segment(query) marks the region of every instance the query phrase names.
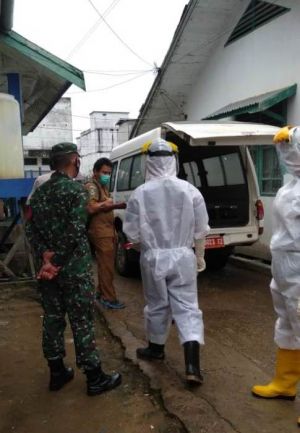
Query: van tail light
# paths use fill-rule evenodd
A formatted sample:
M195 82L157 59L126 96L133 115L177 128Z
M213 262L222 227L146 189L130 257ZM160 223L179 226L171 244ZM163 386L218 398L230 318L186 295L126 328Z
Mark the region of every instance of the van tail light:
M260 199L258 200L257 200L255 204L256 206L256 217L259 222L263 222L262 221L264 218L264 209L262 201ZM262 235L264 230L263 225L259 225L258 232L259 235Z
M256 208L256 216L257 220L261 221L262 220L264 219L264 209L262 201L260 199L258 200L257 200L255 204Z

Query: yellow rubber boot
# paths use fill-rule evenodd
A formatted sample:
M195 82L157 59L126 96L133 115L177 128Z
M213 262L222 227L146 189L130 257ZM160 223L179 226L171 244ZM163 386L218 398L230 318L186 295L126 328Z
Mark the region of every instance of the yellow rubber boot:
M252 389L252 393L254 396L268 399L281 399L294 400L296 395L296 386L300 378L300 350L294 350L282 349L278 348L275 377L273 379L268 385L255 385Z

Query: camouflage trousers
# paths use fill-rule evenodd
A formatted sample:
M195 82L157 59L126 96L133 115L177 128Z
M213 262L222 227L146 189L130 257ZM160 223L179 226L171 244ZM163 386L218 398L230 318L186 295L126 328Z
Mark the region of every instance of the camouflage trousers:
M72 331L74 340L76 355L76 362L78 367L84 370L88 370L92 369L100 364L99 354L96 346L94 330L94 287L88 273L83 277L57 278L51 281L41 281L40 286L42 305L44 310L43 327L43 352L46 359L57 359L65 356L64 332L66 327L66 322L65 317L68 316Z

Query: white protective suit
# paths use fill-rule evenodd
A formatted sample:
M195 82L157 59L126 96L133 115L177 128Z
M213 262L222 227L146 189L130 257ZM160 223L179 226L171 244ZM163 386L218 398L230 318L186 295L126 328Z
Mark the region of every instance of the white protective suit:
M205 202L201 194L193 185L176 177L176 159L174 155L166 156L148 156L146 160L146 182L133 192L127 204L123 229L129 240L134 243L140 243L141 249L141 256L140 260L146 305L144 311L146 332L149 342L165 345L172 317L178 328L180 342L197 341L204 345L204 335L202 313L198 306L197 285L197 273L196 258L192 248L194 239L202 239L209 233L208 218ZM164 140L156 139L148 149L152 152L163 151L172 152L172 147Z
M274 308L278 316L275 327L275 342L280 349L300 349L300 128L292 128L289 132L289 138L290 142L282 142L277 145L278 152L289 173L293 175L293 179L279 189L274 202L273 217L273 234L270 246L272 254L272 272L273 278L270 286L273 299Z

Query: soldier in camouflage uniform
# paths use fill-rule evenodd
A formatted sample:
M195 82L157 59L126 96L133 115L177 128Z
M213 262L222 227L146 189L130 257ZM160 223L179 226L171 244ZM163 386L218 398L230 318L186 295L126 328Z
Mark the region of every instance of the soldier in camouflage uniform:
M95 395L118 386L121 382L121 376L117 373L108 376L102 371L98 351L96 347L93 322L94 288L92 278L91 257L86 232L86 213L87 195L83 186L73 180L79 172L80 161L76 145L72 143L61 143L53 146L51 153L51 161L55 171L49 180L37 189L33 195L30 202L32 212L29 220L26 225L26 232L30 242L37 256L41 267L38 273L44 310L43 329L43 352L50 368L50 390L58 390L73 378L74 374L73 370L64 365L63 359L65 355L64 340L64 332L66 325L65 316L67 312L72 329L76 353L76 365L83 370L87 377L87 395Z

